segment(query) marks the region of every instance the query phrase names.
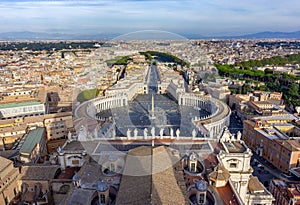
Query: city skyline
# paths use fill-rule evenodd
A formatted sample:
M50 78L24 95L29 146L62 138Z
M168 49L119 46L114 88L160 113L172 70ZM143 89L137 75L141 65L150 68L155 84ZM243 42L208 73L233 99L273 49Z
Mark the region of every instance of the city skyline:
M0 32L29 31L37 32L87 34L104 33L102 34L117 33L122 34L142 30L162 30L177 33L182 35L189 34L198 34L209 36L240 35L265 31L279 31L290 32L299 30L300 26L300 16L297 10L300 5L299 1L293 0L286 2L275 0L270 4L268 0L260 1L240 1L236 0L226 1L217 0L211 1L202 1L186 0L182 1L162 0L139 0L88 1L58 0L54 1L44 0L14 0L12 1L4 0L0 2L0 11L2 15Z

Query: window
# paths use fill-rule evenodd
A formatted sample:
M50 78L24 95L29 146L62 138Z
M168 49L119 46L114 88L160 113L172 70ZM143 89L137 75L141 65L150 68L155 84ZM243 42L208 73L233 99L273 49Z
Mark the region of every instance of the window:
M237 163L230 163L230 166L228 167L232 168L236 168L237 167Z
M79 160L72 160L72 164L75 165L79 165Z
M106 195L102 194L100 196L100 202L101 204L105 204L105 196Z
M191 170L189 171L193 172L196 172L196 163L191 163Z
M203 204L205 201L205 195L204 194L200 194L199 199L199 204Z
M110 165L110 170L111 172L115 172L115 166L112 162Z

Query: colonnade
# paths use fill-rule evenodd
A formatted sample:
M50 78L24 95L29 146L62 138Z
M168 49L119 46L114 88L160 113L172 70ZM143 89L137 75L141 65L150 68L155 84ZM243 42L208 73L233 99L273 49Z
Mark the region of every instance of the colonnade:
M179 105L188 106L195 106L199 108L203 109L210 113L212 115L214 115L219 109L215 102L213 102L213 99L203 98L200 96L190 94L186 94L186 93L179 96L179 100L178 101Z
M209 132L210 134L210 138L218 139L221 135L223 131L224 127L228 127L230 123L230 114L229 114L222 119L215 122L211 121L211 123L207 124L204 125Z
M91 106L94 106L97 113L102 112L100 111L108 110L112 108L114 108L126 106L128 105L128 99L126 95L116 95L118 96L114 96L107 98L100 99L96 100L96 98L92 103L91 101Z
M199 124L197 124L202 122L204 127L208 130L209 134L208 138L218 138L220 134L223 130L225 126L229 126L230 120L230 109L228 109L227 105L215 99L211 98L207 98L199 96L192 94L184 93L179 96L179 100L178 101L179 105L188 106L195 106L201 109L203 109L210 113L209 115L203 117L195 118L194 121L195 126L198 128Z
M111 98L107 99L100 101L93 105L96 107L97 112L104 111L102 110L107 110L113 108L125 106L129 105L128 104L128 103L127 99L123 98L125 99L114 98Z

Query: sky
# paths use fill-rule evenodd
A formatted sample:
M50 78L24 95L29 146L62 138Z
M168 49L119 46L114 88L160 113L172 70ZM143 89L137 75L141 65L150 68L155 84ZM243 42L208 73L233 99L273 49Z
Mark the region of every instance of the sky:
M123 34L136 31L145 30L161 30L181 34L200 34L206 36L212 36L237 35L267 31L281 31L288 32L300 30L300 0L294 0L190 0L85 0L0 0L0 32L22 31L70 33L77 34L116 33Z

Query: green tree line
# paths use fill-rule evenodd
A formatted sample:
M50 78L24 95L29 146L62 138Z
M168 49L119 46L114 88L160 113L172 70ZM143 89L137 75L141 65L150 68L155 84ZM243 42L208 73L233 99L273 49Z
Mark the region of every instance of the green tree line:
M296 81L300 80L300 76L290 75L292 74L278 73L274 73L269 69L264 70L266 71L255 70L243 69L238 67L234 65L225 65L215 64L215 65L219 72L219 76L229 77L235 79L243 79L249 82L259 81L260 82L264 82L266 86L255 87L255 89L264 90L264 91L281 92L283 93L283 98L287 104L291 104L295 106L300 106L300 87L298 82ZM238 89L234 89L232 93L245 93L249 90L249 86L244 86Z
M190 66L189 63L169 53L160 52L156 51L148 51L144 52L140 52L140 54L145 56L148 60L152 60L154 55L155 57L156 55L156 59L161 62L173 62L182 66L186 66L188 67Z
M23 49L35 51L40 51L44 50L51 51L54 49L56 50L71 49L69 48L76 49L89 49L94 48L95 42L65 42L61 41L63 42L21 42L1 43L0 46L0 50L23 50ZM100 43L101 45L104 43Z
M299 64L300 62L300 54L291 54L284 57L279 56L275 56L270 58L266 58L261 60L254 60L244 61L240 63L236 64L236 65L241 67L245 69L248 69L257 67L268 66L266 65L275 66L283 66L289 64Z

